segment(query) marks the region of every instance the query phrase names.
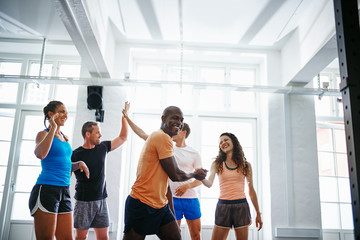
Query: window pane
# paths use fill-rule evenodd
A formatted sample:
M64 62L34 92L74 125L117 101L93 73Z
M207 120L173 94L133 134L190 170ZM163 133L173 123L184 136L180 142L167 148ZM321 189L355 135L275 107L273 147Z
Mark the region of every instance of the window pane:
M218 199L201 199L201 204L200 202L202 216L201 219L201 224L204 225L214 225L215 221L214 222L215 217L215 213L216 205L218 201ZM203 185L202 188L203 190Z
M336 154L337 166L337 175L343 177L349 177L348 161L347 156L346 154Z
M339 204L329 203L321 203L321 208L322 224L322 228L325 229L340 229L340 221L339 208Z
M232 84L247 85L254 85L255 83L255 71L253 70L247 70L231 69L230 72L230 80Z
M180 67L176 66L169 66L168 69L168 76L166 80L169 81L180 81L181 79L181 74L182 76L182 81L185 82L192 82L193 80L193 71L192 67L183 67L181 72L181 70Z
M209 90L200 90L200 95L199 100L200 98L199 109L202 111L223 111L224 109L224 93L223 91L215 90L207 89Z
M32 187L33 187L36 182L39 175L41 171L41 167L33 167L23 166L19 166L18 169L15 187L15 191L27 192L31 192Z
M235 112L255 112L256 108L255 107L255 93L251 93L243 92L232 91L231 94L231 96L230 111Z
M37 133L45 129L45 127L43 123L44 119L44 117L42 116L29 115L25 116L24 126L23 135L22 139L33 140L35 140Z
M21 73L21 71L22 63L14 62L5 62L1 61L0 64L0 74L9 75L20 75Z
M27 83L26 86L25 94L24 99L24 103L31 104L39 104L46 105L49 100L49 95L50 85L46 84Z
M335 176L335 167L333 153L319 152L318 153L318 159L319 171L319 175L324 176Z
M11 220L33 220L33 219L30 214L29 207L28 209L28 204L30 193L15 193L14 196L14 200L12 209Z
M0 129L1 131L0 140L12 141L11 140L13 128L14 118L10 117L0 117Z
M134 106L149 106L160 107L161 105L161 89L158 87L136 87L136 93Z
M40 159L36 158L35 153L34 155L35 145L35 141L29 141L23 140L21 143L19 160L19 164L26 165L39 165L41 164Z
M80 77L80 73L81 67L80 65L70 64L61 64L59 67L59 69L58 76L61 77L75 78L79 78Z
M64 103L66 105L64 106L71 107L69 106L75 107L77 104L78 90L78 86L70 85L56 85L55 99L60 101Z
M345 135L345 131L344 130L334 129L335 145L335 151L338 152L346 153L347 152L346 147Z
M222 68L200 68L200 76L201 82L212 83L224 83L225 75L225 70Z
M348 178L338 178L339 192L339 201L342 202L346 202L351 203L350 183Z
M340 204L341 214L341 221L342 229L354 229L353 220L352 208L351 204Z
M163 67L162 65L158 65L152 64L154 65L148 64L138 64L136 74L137 72L137 80L147 80L151 81L158 80L156 81L162 80Z
M8 162L9 155L10 149L10 142L0 142L0 165L6 166Z
M332 136L332 134L331 129L327 128L317 128L317 143L318 151L333 151Z
M53 64L49 63L45 64L43 64L42 69L42 71L41 76L45 76L49 77L52 76L52 70ZM39 76L40 64L38 63L31 63L30 66L28 75L33 76Z
M320 177L320 198L322 202L326 201L327 202L335 202L339 201L338 196L337 178L325 177Z
M183 85L182 87L178 86L171 85L167 85L167 86L163 88L165 89L167 98L167 105L171 105L181 107L182 111L189 110L193 109L193 87L188 85Z
M19 83L10 83L2 82L4 83L0 83L0 102L3 103L15 103L17 98L18 84Z

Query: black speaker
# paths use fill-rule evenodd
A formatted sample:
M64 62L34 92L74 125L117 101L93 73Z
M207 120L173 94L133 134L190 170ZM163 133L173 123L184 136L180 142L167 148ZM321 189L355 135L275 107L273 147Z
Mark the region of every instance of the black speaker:
M87 106L89 110L96 109L96 110L101 109L103 109L102 98L102 93L103 87L101 86L88 86L87 89L88 96L87 97Z

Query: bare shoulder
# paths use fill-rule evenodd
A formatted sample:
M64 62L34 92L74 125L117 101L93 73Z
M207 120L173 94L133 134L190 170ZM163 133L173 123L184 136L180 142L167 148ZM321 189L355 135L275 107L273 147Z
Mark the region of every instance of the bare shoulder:
M47 134L48 132L44 130L43 130L39 132L38 132L36 137L36 141L37 143L43 140Z

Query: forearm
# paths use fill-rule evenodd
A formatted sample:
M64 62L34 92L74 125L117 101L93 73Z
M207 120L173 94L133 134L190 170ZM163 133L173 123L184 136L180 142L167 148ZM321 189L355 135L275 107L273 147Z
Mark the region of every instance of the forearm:
M199 186L203 183L202 182L198 180L194 180L193 182L189 183L189 188L194 188Z
M177 169L177 171L170 175L169 174L169 178L173 181L176 182L181 181L179 182L185 181L189 179L194 177L194 173L188 173L183 171L179 169Z
M257 214L260 214L260 211L258 201L257 195L255 191L254 191L250 193L249 194L250 198L253 205L255 209Z
M148 135L149 134L147 134L139 127L133 122L132 121L128 116L126 116L124 117L129 125L136 135L137 135L141 138L145 140L147 139Z
M213 182L212 182L207 179L204 179L201 181L203 185L209 188L212 187Z
M72 162L72 166L71 171L72 172L76 171L80 169L80 161L76 162Z

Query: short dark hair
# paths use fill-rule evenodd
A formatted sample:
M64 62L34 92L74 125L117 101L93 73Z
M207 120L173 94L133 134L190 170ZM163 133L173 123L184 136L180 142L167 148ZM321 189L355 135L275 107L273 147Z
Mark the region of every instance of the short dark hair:
M97 122L89 121L83 124L81 132L84 139L85 139L86 132L90 132L91 133L93 129L94 124L95 125L98 126L98 123Z
M186 135L185 138L189 138L187 137L189 136L191 131L189 125L188 124L184 122L182 127L181 131L185 131L184 130L186 131Z

